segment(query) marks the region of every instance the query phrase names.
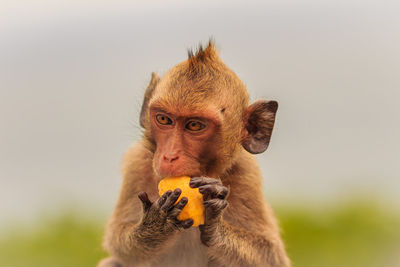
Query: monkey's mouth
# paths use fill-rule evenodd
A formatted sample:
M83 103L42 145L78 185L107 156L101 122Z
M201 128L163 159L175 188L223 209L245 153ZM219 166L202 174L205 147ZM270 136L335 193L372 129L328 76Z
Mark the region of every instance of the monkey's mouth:
M167 162L160 159L155 158L154 163L154 168L159 177L162 178L170 176L176 177L179 176L187 176L191 177L200 176L201 172L200 169L201 165L197 162L196 161L185 158L178 161L171 162Z
M197 173L199 172L193 172L182 170L178 170L174 171L164 171L160 172L160 174L162 178L167 177L176 177L185 176L194 177L201 176Z
M185 166L179 166L172 164L163 164L158 169L158 173L161 179L165 177L173 177L184 176L195 177L202 176L200 171L198 170L194 170Z

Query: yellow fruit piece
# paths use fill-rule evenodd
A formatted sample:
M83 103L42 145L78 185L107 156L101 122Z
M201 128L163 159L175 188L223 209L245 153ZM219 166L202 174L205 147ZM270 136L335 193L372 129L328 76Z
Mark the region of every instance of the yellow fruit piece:
M186 176L181 176L179 177L167 177L161 180L158 186L159 194L161 197L166 191L170 190L172 191L177 188L181 188L182 192L175 204L183 197L187 197L188 201L186 205L181 212L176 218L182 221L191 218L194 222L192 226L196 226L204 224L204 216L203 195L199 192L198 188L191 188L189 185L190 177Z

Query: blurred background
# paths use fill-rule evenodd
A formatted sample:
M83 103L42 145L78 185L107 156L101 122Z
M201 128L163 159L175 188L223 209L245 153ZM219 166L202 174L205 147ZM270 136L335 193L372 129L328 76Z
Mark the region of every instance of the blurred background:
M104 225L116 201L121 183L120 164L122 155L132 143L140 138L138 118L142 97L152 71L163 74L172 66L186 59L186 50L207 42L210 37L214 38L221 57L245 83L253 101L259 98L274 99L280 103L276 125L269 149L258 158L263 173L265 196L277 212L288 252L295 266L400 266L400 75L400 4L396 1L281 0L261 1L76 1L17 1L1 0L0 5L0 266L94 266L105 254L100 247Z

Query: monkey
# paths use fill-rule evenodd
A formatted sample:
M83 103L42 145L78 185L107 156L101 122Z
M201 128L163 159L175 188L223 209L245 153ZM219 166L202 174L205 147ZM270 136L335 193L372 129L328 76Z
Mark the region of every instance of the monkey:
M269 145L278 106L277 101L259 100L250 105L249 95L243 82L220 58L212 40L204 48L200 45L196 51L189 50L188 59L173 67L162 77L152 72L151 81L146 89L140 114L140 124L143 128L142 139L132 146L124 155L122 171L123 181L118 201L106 227L103 245L111 256L99 262L99 267L160 266L255 266L289 267L291 263L286 253L274 212L264 199L262 191L262 176L254 155L265 151ZM166 176L190 176L190 187L197 188L202 195L205 212L205 223L194 228L192 219L178 220L177 216L188 202L186 196L177 201L181 193L181 189L169 190L159 197L157 190L158 182Z

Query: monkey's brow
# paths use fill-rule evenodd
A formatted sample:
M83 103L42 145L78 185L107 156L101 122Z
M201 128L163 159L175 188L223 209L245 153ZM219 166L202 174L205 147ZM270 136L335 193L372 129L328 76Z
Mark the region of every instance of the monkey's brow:
M163 108L155 106L156 107L151 107L151 110L154 111L164 113L168 115L174 115Z

